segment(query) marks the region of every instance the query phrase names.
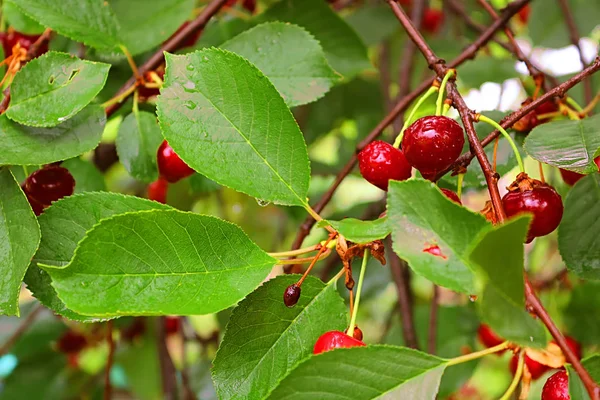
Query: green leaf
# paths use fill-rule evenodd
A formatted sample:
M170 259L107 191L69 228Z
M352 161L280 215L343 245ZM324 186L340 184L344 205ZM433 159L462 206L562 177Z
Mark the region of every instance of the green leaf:
M128 315L151 315L174 314L184 315L213 313L231 306L253 290L267 275L276 261L255 245L239 227L216 218L172 210L153 210L119 215L101 221L90 230L79 244L74 256L69 265L61 269L45 267L52 279L54 288L67 307L85 315L108 317Z
M590 398L585 387L578 374L570 364L567 364L567 368L569 379L569 391L571 396L571 400L589 400ZM600 383L600 354L595 354L582 360L582 364L596 383Z
M319 226L331 226L343 235L347 239L355 243L364 244L377 240L383 239L388 236L391 232L388 222L387 217L383 217L372 221L367 221L351 218L347 218L340 221L324 220L319 223Z
M207 25L203 31L198 41L192 49L201 49L209 47L218 47L225 42L244 32L245 30L249 29L254 25L251 21L244 19L219 19L221 20L212 19Z
M368 46L377 45L400 30L401 26L396 18L387 5L381 4L373 5L365 4L358 8L351 14L345 18L346 22L355 30L363 42Z
M535 319L526 311L525 307L517 307L503 295L492 285L488 283L479 302L479 310L481 318L487 324L501 337L509 341L517 343L523 346L540 348L546 346L546 341L545 330L539 320Z
M35 216L24 194L8 168L0 168L0 272L3 278L0 282L0 314L7 315L19 315L18 300L22 281L31 259L38 247L40 240L40 230Z
M340 78L330 67L320 45L313 36L299 26L277 22L263 24L246 31L221 45L223 49L231 51L244 57L252 63L266 75L290 107L312 102L323 96L335 83Z
M149 183L157 179L158 175L157 164L157 151L163 139L155 114L143 111L131 113L121 122L116 140L117 152L119 156L119 160L124 166L131 176L141 181Z
M220 399L262 399L288 374L296 363L312 353L314 344L322 333L333 330L343 330L347 323L346 308L334 285L325 285L321 280L309 276L302 285L302 292L298 304L290 309L284 305L282 298L285 289L298 280L299 275L284 275L269 281L245 298L232 313L227 329L214 361L213 378Z
M16 6L27 15L43 25L63 35L92 47L111 50L116 50L121 42L119 36L119 28L118 23L108 3L102 0L63 0L59 1L51 0L6 0Z
M12 3L6 2L2 4L2 11L8 25L12 27L17 31L25 34L32 35L39 35L44 31L44 27L26 15L21 12L19 8Z
M439 285L464 293L475 294L474 269L469 258L469 252L474 241L483 230L490 229L491 225L480 214L474 213L446 198L433 183L420 179L412 179L404 182L391 181L388 193L388 220L392 233L394 250L401 258L406 260L414 271ZM439 254L434 254L437 247Z
M110 5L114 12L120 26L120 36L124 45L132 55L137 55L156 47L166 40L186 21L191 18L196 0L165 0L149 2L145 0L109 0Z
M279 385L267 399L295 399L318 398L323 400L334 399L351 399L356 400L382 398L390 398L406 400L432 400L436 398L440 380L446 366L445 360L412 349L380 345L339 349L308 358L297 366Z
M269 80L254 66L238 55L218 49L207 49L183 56L166 55L167 66L165 83L158 101L158 115L163 134L180 157L192 168L221 184L263 200L288 205L305 205L310 173L307 151L302 135L291 113Z
M74 193L80 193L98 191L107 191L103 174L90 162L77 157L64 161L61 165L62 167L67 168L75 180L76 183Z
M275 4L259 17L259 21L270 21L274 20L298 25L303 27L307 30L321 43L330 65L348 80L363 70L372 68L367 55L367 49L354 30L333 11L326 2L319 0L285 0Z
M569 332L573 336L580 342L584 344L592 345L600 343L600 315L597 311L600 307L600 282L586 282L575 286L572 291L569 303L563 315Z
M74 157L82 154L95 148L100 141L106 120L105 110L98 106L92 105L85 108L72 118L53 128L41 128L24 126L12 121L5 115L0 116L0 148L4 149L0 153L0 164L19 165L37 165L50 163Z
M530 156L538 161L584 174L597 172L598 168L594 161L594 156L600 147L600 114L580 120L562 120L539 125L530 132L525 141L525 149Z
M525 307L524 282L523 276L524 270L524 243L531 217L526 215L511 220L487 232L478 242L469 255L470 260L478 267L485 277L485 281L494 286L497 291L518 307Z
M16 122L30 126L43 127L53 127L71 118L79 112L95 98L105 84L110 65L106 64L82 60L68 54L55 52L49 52L30 61L17 73L11 86L11 100L6 115Z
M600 248L595 244L600 232L600 226L596 223L600 217L600 174L595 173L579 180L566 196L564 213L558 231L558 241L560 253L568 269L584 279L600 280Z

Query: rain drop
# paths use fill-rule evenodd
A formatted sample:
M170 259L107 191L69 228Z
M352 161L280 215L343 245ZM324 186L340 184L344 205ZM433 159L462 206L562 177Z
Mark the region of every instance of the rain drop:
M189 63L186 67L187 70L189 71L193 71L195 69L194 65L190 64Z
M196 108L197 106L197 104L190 100L189 100L185 102L184 101L184 106L189 109L192 110Z
M190 93L196 92L195 88L196 88L195 84L191 81L187 81L183 86L184 87L184 91Z
M209 58L206 56L204 56L203 59L205 61L209 61Z
M256 198L256 200L259 206L264 207L268 206L271 203L268 201Z

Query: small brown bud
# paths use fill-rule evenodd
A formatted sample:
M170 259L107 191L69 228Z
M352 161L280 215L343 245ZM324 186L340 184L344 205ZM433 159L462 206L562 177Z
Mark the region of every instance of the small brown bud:
M296 284L292 284L286 288L283 298L284 300L284 304L288 307L294 307L297 303L300 297L301 293L301 287Z

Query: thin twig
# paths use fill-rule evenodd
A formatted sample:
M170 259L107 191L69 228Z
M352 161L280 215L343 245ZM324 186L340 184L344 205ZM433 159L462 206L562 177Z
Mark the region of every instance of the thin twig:
M106 324L106 328L107 330L106 335L106 339L108 346L108 354L106 366L105 370L104 383L104 400L110 400L112 396L112 388L110 378L110 374L112 366L114 361L115 345L113 338L113 320L109 320Z
M40 48L46 44L50 39L52 34L52 30L48 27L40 36L29 48L27 52L26 59L29 60L38 56Z
M25 332L35 320L39 314L43 309L42 304L38 304L27 316L20 324L10 337L8 338L0 348L0 356L5 355L10 349Z
M439 305L439 300L440 290L439 286L435 285L433 287L433 294L431 302L429 321L428 332L428 350L427 350L429 354L435 354L436 350L437 332L437 321Z

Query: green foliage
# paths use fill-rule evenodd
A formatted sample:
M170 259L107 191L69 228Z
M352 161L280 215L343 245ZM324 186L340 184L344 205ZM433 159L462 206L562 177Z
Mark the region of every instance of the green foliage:
M366 221L350 218L339 221L324 220L324 221L318 225L327 226L331 226L339 232L347 239L355 243L364 244L377 240L385 239L391 232L388 223L387 218L383 217L373 221Z

